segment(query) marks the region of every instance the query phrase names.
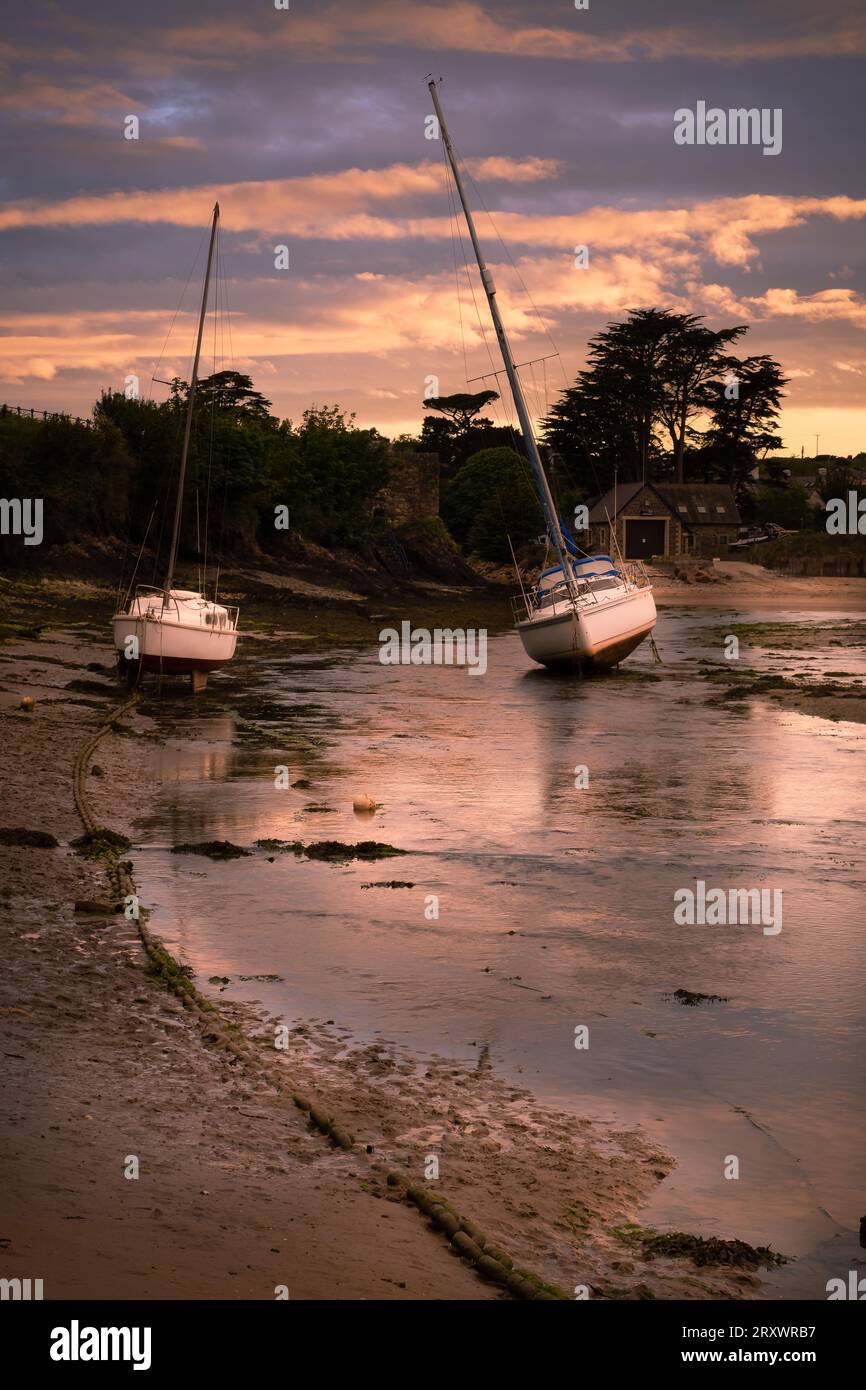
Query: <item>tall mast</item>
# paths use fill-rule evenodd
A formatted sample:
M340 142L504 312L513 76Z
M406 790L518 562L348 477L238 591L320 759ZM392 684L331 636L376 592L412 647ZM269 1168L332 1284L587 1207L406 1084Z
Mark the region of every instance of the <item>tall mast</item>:
M188 394L188 401L183 442L169 562L165 587L164 607L167 603L174 577L181 521L185 477L199 367L204 325L206 316L209 287L219 214L219 203L214 206L207 262L201 305L193 369Z
M549 534L558 556L569 589L573 589L571 569L566 563L565 554L566 548L555 504L540 454L531 420L496 300L496 290L491 273L485 263L439 99L436 83L432 78L428 83L444 145L465 217L505 368L532 469L536 479Z

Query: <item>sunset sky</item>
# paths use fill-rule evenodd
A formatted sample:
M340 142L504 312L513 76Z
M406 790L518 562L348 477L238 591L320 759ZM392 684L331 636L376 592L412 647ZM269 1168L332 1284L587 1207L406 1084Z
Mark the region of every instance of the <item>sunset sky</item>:
M146 6L106 0L39 1L6 10L0 44L0 279L0 401L88 415L100 388L122 389L128 374L140 376L142 394L166 395L150 376L186 375L203 259L202 235L216 197L221 202L227 302L216 365L246 370L281 415L297 420L306 405L336 402L385 434L419 430L426 378L435 375L444 394L491 368L465 274L459 274L465 354L441 142L425 139L429 71L443 78L441 97L453 138L494 221L478 218L519 362L554 352L498 240L501 236L562 357L526 373L538 413L584 364L587 339L631 308L654 306L705 314L713 327L749 323L741 351L773 353L792 379L782 422L786 451L854 453L866 448L866 162L863 157L866 15L862 0L658 0L592 0L585 11L566 0L413 3L409 0L292 0L285 11L269 0L150 0ZM678 146L673 112L701 101L710 106L782 109L783 150L767 157L759 146ZM274 269L275 246L289 246L290 270ZM195 268L158 371L161 352L194 262ZM140 119L140 139L123 138L128 115ZM589 268L574 267L574 247L589 246ZM206 371L215 363L208 333Z

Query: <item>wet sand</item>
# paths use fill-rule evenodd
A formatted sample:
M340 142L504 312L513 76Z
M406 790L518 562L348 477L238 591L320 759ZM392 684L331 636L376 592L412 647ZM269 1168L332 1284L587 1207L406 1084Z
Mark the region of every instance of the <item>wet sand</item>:
M2 1176L2 1274L45 1278L46 1297L273 1297L277 1284L301 1298L501 1298L464 1265L416 1213L392 1197L374 1168L380 1154L418 1181L429 1151L440 1156L442 1191L519 1262L568 1288L583 1283L594 1297L750 1297L759 1289L754 1274L679 1260L642 1261L616 1233L646 1207L676 1164L636 1127L573 1118L494 1073L481 1048L473 1066L446 1056L418 1059L399 1045L358 1041L339 1019L313 1018L295 1027L285 1062L296 1084L324 1095L358 1140L351 1155L333 1151L271 1089L252 1083L204 1045L185 1010L148 975L134 922L73 913L75 899L107 896L102 871L67 848L80 831L70 794L73 754L117 694L108 676L85 668L111 656L94 631L83 645L81 630L5 648L0 676L4 731L0 760L6 794L2 823L52 831L59 849L0 848L4 969L1 982L3 1133L9 1137ZM151 813L160 788L143 774L158 731L147 713L135 712L126 733L109 737L94 756L105 775L88 779L88 792L100 821L127 833ZM778 606L862 607L863 581L787 581L810 591ZM273 1033L262 1007L219 999L221 1009L265 1047ZM719 588L672 587L670 601L695 605L704 592L719 607ZM142 1163L138 1181L123 1178L124 1161L134 1153ZM38 700L32 715L16 710L18 695L27 691ZM94 689L65 690L68 681L88 681Z
M58 849L0 846L2 970L0 984L2 1166L0 1172L0 1275L43 1278L46 1298L274 1298L277 1285L286 1285L291 1298L484 1299L501 1296L464 1266L406 1205L363 1191L367 1166L356 1155L334 1152L273 1089L255 1085L203 1044L181 1003L149 977L135 924L118 915L101 917L73 912L75 901L107 898L102 868L68 849L81 832L71 794L73 756L89 731L97 727L110 701L63 692L68 680L102 681L83 665L109 656L104 647L82 645L76 633L2 651L3 734L0 763L4 797L2 824L48 830L61 842ZM121 830L149 804L138 774L140 737L109 737L96 754L105 778L89 778L89 794L102 822ZM16 689L25 689L39 700L32 715L14 709ZM141 1161L138 1180L123 1177L131 1155ZM136 735L146 738L149 721L136 718ZM118 687L105 681L112 702Z
M779 574L752 563L741 561L720 561L708 567L715 580L689 582L658 572L652 573L657 606L723 606L729 602L732 608L774 608L805 612L828 610L866 613L866 579L840 577L794 577Z
M405 1167L407 1179L418 1181L428 1149L441 1156L438 1187L514 1259L550 1279L566 1267L597 1296L722 1296L753 1285L752 1276L727 1272L709 1277L664 1261L638 1269L608 1231L631 1218L673 1163L634 1132L582 1122L534 1104L531 1095L496 1078L481 1058L474 1069L428 1058L423 1067L389 1046L356 1046L335 1023L300 1026L285 1059L294 1083L320 1094L356 1136L356 1153L333 1151L273 1089L255 1085L204 1046L181 1004L148 975L135 924L122 917L74 913L75 901L107 899L102 869L68 848L81 831L71 797L72 762L79 743L97 726L117 688L75 660L80 640L61 634L3 652L4 736L0 759L7 796L4 823L51 831L61 842L58 849L0 846L3 875L0 999L4 1060L2 1080L2 1262L4 1276L43 1277L47 1298L271 1298L278 1284L298 1298L502 1298L462 1263L414 1210L393 1199L365 1153L367 1144ZM130 732L106 738L93 759L105 776L88 778L88 793L100 822L124 832L147 807L156 788L143 782L141 747L154 733L149 719L135 713L124 721ZM265 1045L272 1036L261 1010L224 1003L224 1014ZM68 679L106 685L106 700L63 692ZM10 707L14 686L36 695L33 714ZM123 1169L133 1154L141 1161L138 1180L125 1179ZM87 662L106 657L96 645L80 652Z

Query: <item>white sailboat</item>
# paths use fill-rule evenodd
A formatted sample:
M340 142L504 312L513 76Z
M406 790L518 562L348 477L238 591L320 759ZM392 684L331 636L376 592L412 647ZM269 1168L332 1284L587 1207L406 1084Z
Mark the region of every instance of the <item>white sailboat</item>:
M650 635L657 619L652 587L642 565L603 555L576 555L562 529L515 364L498 307L494 282L483 256L439 98L436 81L428 82L447 157L465 218L547 526L547 532L558 562L542 572L529 592L523 592L515 613L516 627L527 655L540 665L594 671L615 666Z
M189 674L194 693L205 688L208 673L224 666L233 658L236 650L239 609L207 598L202 592L173 588L180 531L186 469L203 334L219 214L219 203L214 208L192 376L190 381L169 561L163 587L139 586L127 598L123 609L113 616L113 638L120 670L134 683L144 673Z

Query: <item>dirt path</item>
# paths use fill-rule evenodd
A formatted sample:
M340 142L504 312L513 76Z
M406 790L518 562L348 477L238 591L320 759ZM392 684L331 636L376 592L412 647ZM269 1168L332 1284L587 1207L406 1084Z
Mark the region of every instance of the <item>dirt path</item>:
M785 576L745 562L725 561L714 567L720 577L714 582L686 582L661 573L652 574L656 605L683 607L701 606L736 609L774 609L804 612L827 611L866 612L866 579L855 578L807 577Z

